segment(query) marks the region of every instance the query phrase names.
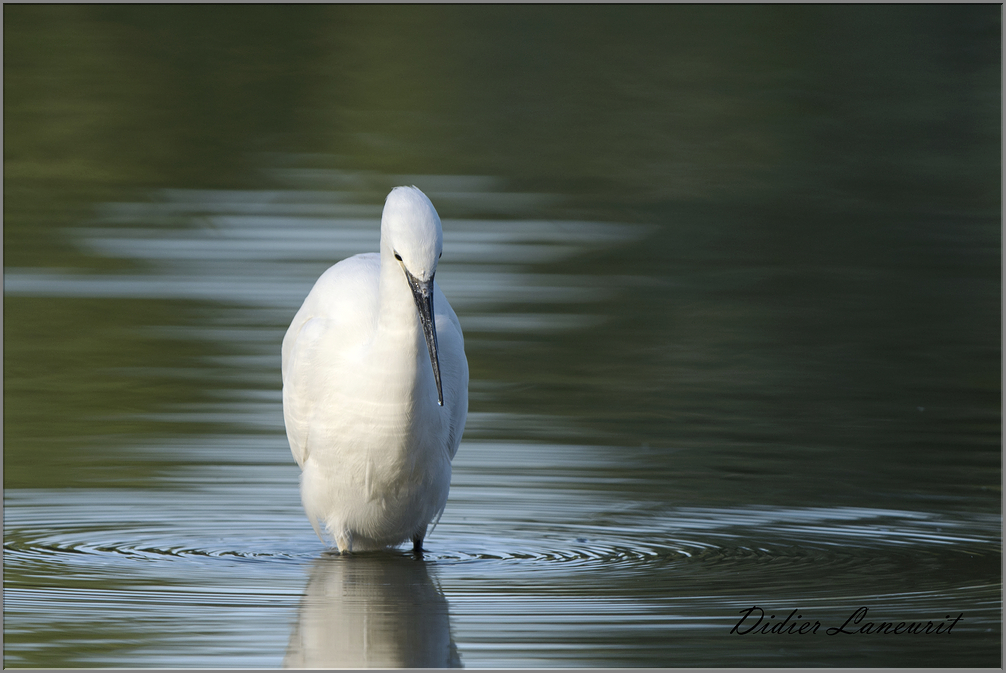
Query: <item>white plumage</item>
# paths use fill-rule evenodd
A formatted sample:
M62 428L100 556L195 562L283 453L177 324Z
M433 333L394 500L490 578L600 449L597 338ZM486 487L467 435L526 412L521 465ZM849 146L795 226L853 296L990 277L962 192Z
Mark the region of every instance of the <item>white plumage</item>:
M380 253L359 254L333 265L319 278L290 325L282 345L283 404L287 434L294 458L302 468L301 492L304 509L320 538L325 530L341 551L381 548L410 540L420 550L428 524L439 519L447 501L453 458L459 445L467 414L468 368L459 320L433 279L443 247L440 218L429 199L416 187L397 187L388 195L382 215Z

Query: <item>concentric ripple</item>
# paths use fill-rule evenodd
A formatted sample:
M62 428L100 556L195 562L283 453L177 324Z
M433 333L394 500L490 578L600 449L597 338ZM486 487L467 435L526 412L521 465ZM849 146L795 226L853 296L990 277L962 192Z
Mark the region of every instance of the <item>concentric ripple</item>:
M506 447L471 451L459 463L450 505L419 559L407 549L342 556L330 552L315 538L301 510L295 481L278 472L272 481L249 479L258 467L237 464L226 488L210 486L172 491L138 491L103 489L10 491L5 494L5 613L12 625L7 657L16 666L19 637L29 643L37 614L70 633L72 617L105 624L109 639L131 631L132 621L171 619L179 635L196 643L189 652L191 665L280 665L282 651L288 664L344 665L346 653L312 647L317 635L356 629L365 613L392 620L395 632L437 627L424 647L406 648L375 625L362 641L383 643L387 665L456 665L464 662L465 642L521 642L545 659L574 623L583 637L610 641L614 624L660 640L680 631L700 640L728 632L739 611L758 604L774 610L798 608L824 621L840 621L862 604L885 614L941 618L953 609L968 614L962 637L984 638L999 616L998 587L989 584L1001 561L998 516L855 508L791 508L751 506L728 508L661 507L569 488L557 490L546 481L511 486L508 497L524 506L505 507L478 483L484 456L506 454ZM220 651L215 640L199 646L200 633L222 633L245 649L241 657ZM103 664L138 662L178 665L182 659L159 660L154 652L95 660ZM609 661L651 663L666 654L647 654L645 648ZM406 595L437 613L432 623L398 599ZM251 640L245 635L270 629L278 638ZM475 664L491 665L498 660L477 657ZM353 654L372 662L375 652Z
M558 566L565 570L602 566L609 571L658 564L715 566L734 565L743 568L813 565L819 571L855 566L867 555L878 563L922 563L926 558L945 554L963 559L991 558L1001 554L998 517L990 515L959 515L956 519L920 512L846 508L678 508L655 512L646 507L616 513L608 525L580 525L550 521L528 522L513 519L522 513L498 511L493 515L465 499L478 496L465 487L463 475L443 521L428 538L423 559L436 564L499 562L532 567ZM61 559L71 566L78 557L118 557L136 561L203 560L217 559L248 563L303 563L325 549L310 533L292 485L277 486L271 512L253 511L250 503L261 496L261 489L193 492L178 496L184 505L165 504L158 493L95 490L17 491L6 494L4 550L6 563ZM572 491L565 505L586 519L596 515ZM476 526L465 522L473 512L481 517ZM198 520L185 515L191 509L204 513ZM537 496L531 488L524 496L530 502ZM251 534L235 533L234 528L250 530Z

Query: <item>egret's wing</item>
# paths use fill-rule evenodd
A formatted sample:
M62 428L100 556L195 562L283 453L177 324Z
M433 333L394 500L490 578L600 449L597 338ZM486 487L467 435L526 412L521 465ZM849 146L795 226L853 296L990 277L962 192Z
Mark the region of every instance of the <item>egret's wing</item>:
M442 384L444 389L444 400L450 411L450 431L446 446L451 460L455 456L459 446L467 418L469 371L464 349L464 339L459 320L438 286L434 301L436 313L436 324Z
M283 378L283 404L285 424L292 455L303 470L309 454L310 422L313 414L314 396L311 392L310 374L313 360L325 327L325 319L318 317L311 317L308 305L299 311L284 338L282 366ZM319 520L309 512L308 518L319 539L325 543Z
M444 402L449 412L449 431L445 446L451 461L456 454L460 444L467 417L469 372L464 346L463 334L457 316L438 287L434 302L436 309L436 324L442 384L444 393ZM446 502L432 521L428 534L432 534L445 510Z
M322 397L324 385L331 379L339 343L367 337L366 328L374 322L373 313L376 309L380 258L375 252L352 257L335 264L319 277L288 329L282 346L283 405L287 434L294 458L302 468L309 455L309 438L316 401Z
M283 403L285 424L292 454L302 468L308 456L308 443L311 417L313 413L314 397L311 393L311 378L313 366L324 330L326 321L319 317L303 316L299 313L284 339L283 380Z

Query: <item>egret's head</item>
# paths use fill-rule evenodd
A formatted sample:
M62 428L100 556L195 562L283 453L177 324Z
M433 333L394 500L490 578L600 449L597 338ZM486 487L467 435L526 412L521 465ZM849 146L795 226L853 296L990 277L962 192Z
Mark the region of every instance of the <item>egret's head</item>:
M395 187L387 197L383 212L381 232L382 248L387 247L404 268L416 278L422 281L432 280L442 251L443 241L441 221L433 205L423 192L417 187Z
M443 396L438 356L438 348L433 301L434 295L434 277L442 249L442 229L440 219L430 200L417 187L395 187L387 198L383 212L381 234L382 264L394 263L399 265L412 292L428 349L436 385L439 405L443 406ZM393 260L388 257L389 253L393 256Z

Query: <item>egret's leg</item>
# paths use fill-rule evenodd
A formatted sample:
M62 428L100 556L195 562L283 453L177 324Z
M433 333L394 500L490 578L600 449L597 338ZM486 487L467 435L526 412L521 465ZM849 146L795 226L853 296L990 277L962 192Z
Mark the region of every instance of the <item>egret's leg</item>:
M421 554L423 551L423 541L425 536L424 532L415 534L412 539L413 543L413 554Z
M352 545L353 541L351 532L344 532L344 533L335 535L335 540L340 553L348 553L352 551Z

